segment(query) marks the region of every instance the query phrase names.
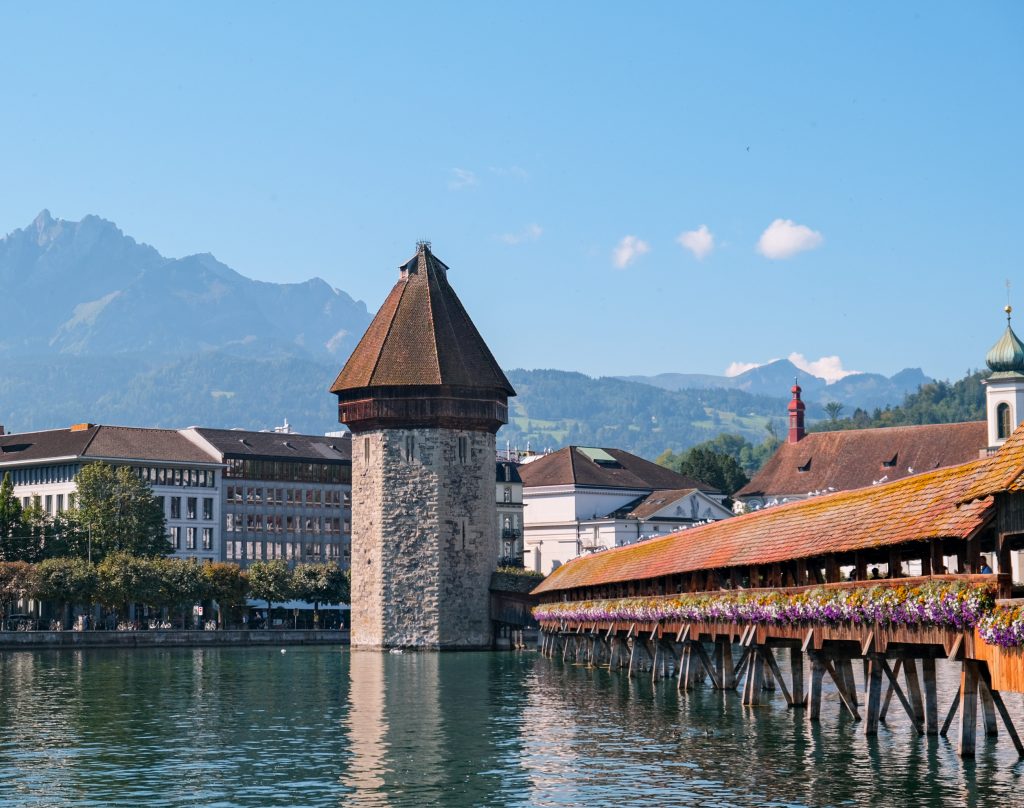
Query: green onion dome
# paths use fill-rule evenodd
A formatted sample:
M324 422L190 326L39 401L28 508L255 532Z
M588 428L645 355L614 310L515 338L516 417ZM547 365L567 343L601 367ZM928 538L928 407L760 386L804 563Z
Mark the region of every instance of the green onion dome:
M1013 373L1024 374L1024 346L1009 324L1012 308L1006 305L1007 325L1005 332L996 344L991 348L986 357L986 364L995 373Z

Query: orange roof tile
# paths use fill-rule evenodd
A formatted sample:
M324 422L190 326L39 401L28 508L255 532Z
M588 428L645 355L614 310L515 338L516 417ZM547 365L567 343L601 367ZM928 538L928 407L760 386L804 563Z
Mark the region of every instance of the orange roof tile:
M964 493L961 502L968 502L998 493L1024 491L1024 425L1020 425L988 461L983 472L976 476L973 482Z
M533 592L541 593L704 570L764 564L941 537L968 538L986 523L992 511L991 503L976 502L957 508L957 502L987 461L977 461L921 474L891 483L822 496L750 513L655 539L578 558L556 569Z

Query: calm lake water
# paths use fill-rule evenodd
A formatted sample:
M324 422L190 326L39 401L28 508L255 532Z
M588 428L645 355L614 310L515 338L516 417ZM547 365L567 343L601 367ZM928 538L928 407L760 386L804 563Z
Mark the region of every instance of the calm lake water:
M285 654L268 649L13 652L0 654L0 804L36 806L422 806L626 806L1024 805L1024 770L1007 741L981 741L976 763L962 764L951 741L915 737L894 700L889 722L876 739L865 739L854 722L838 716L838 703L831 694L820 725L811 728L776 695L768 707L742 708L738 694L718 694L706 687L680 696L674 687L545 660L535 653L381 654L324 648L289 648ZM955 687L952 668L942 670L943 711ZM1007 697L1018 727L1024 730L1021 695Z

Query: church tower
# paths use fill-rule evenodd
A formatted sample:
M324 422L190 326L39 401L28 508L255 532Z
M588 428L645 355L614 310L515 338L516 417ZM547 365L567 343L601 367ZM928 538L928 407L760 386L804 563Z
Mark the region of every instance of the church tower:
M429 242L420 242L415 256L400 268L399 279L331 388L339 399L339 420L352 430L352 648L466 649L490 647L489 580L496 563L495 433L507 420L507 399L516 394L448 282L448 267L431 253Z
M1014 332L1010 324L1012 309L1008 304L1004 309L1007 317L1007 327L999 341L991 348L986 357L986 363L993 372L984 383L986 387L986 402L989 448L1000 447L1024 419L1024 346Z

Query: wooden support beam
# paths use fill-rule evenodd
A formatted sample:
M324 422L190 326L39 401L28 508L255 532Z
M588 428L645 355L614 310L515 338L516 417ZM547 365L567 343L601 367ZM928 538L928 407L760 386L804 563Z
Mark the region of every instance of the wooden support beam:
M702 665L711 679L713 686L717 689L722 689L721 681L709 656L702 642L698 641L692 641L691 645Z
M984 680L979 677L979 691L982 710L983 723L986 737L997 737L998 733L996 711L992 691L985 685Z
M849 697L854 707L859 706L856 683L853 671L852 658L837 659L835 666L837 671L844 677L846 690Z
M832 583L839 582L841 577L839 565L835 557L831 555L826 557L826 566L825 575L827 583Z
M959 708L961 691L959 685L958 687L946 715L944 722L939 733L941 737L946 737Z
M885 722L888 710L894 691L894 687L892 682L887 682L887 688L880 712L879 720ZM902 668L903 662L902 658L897 658L893 671L897 677Z
M1020 758L1024 758L1024 747L1016 731L1011 718L1000 693L992 688L992 679L987 664L979 666L979 676L983 689L989 693L1007 732Z
M763 646L761 650L770 671L783 693L789 708L793 708L795 705L794 699L789 690L784 680L772 650L769 646Z
M732 646L731 638L719 638L716 644L717 648L716 658L716 662L719 668L719 679L722 689L733 690L736 688L736 671L733 664Z
M812 649L808 653L811 665L809 688L809 698L808 721L816 721L820 720L820 711L823 681L826 669L821 653Z
M895 549L890 549L888 565L889 567L889 578L895 578L902 577L902 560L900 552Z
M866 720L864 724L864 735L876 735L878 730L879 718L881 707L881 697L883 670L882 659L879 655L875 654L870 657L870 666L868 678L866 713Z
M938 703L937 692L936 663L934 658L929 656L922 659L922 670L924 685L925 709L925 726L927 735L938 735Z
M797 708L802 708L806 706L806 699L804 685L804 660L803 653L799 648L789 648L791 680L793 689L792 697L793 701L793 706Z
M841 698L841 702L854 720L860 721L861 717L857 709L857 704L854 696L848 691L846 676L838 672L827 657L822 656L825 668L833 681Z
M942 574L946 572L945 560L943 550L943 539L933 539L929 542L930 554L930 565L933 574Z
M919 717L916 712L915 707L903 692L895 674L884 657L876 654L872 661L873 669L876 663L888 679L899 700L919 735L924 735L923 716ZM908 664L913 660L906 660L904 667L905 672L908 668Z
M960 696L960 721L959 754L961 758L971 758L975 757L977 721L978 669L978 663L970 658L962 661Z
M904 662L904 677L907 688L907 695L913 710L912 718L923 728L925 720L925 712L920 681L917 670L916 659L908 656Z

